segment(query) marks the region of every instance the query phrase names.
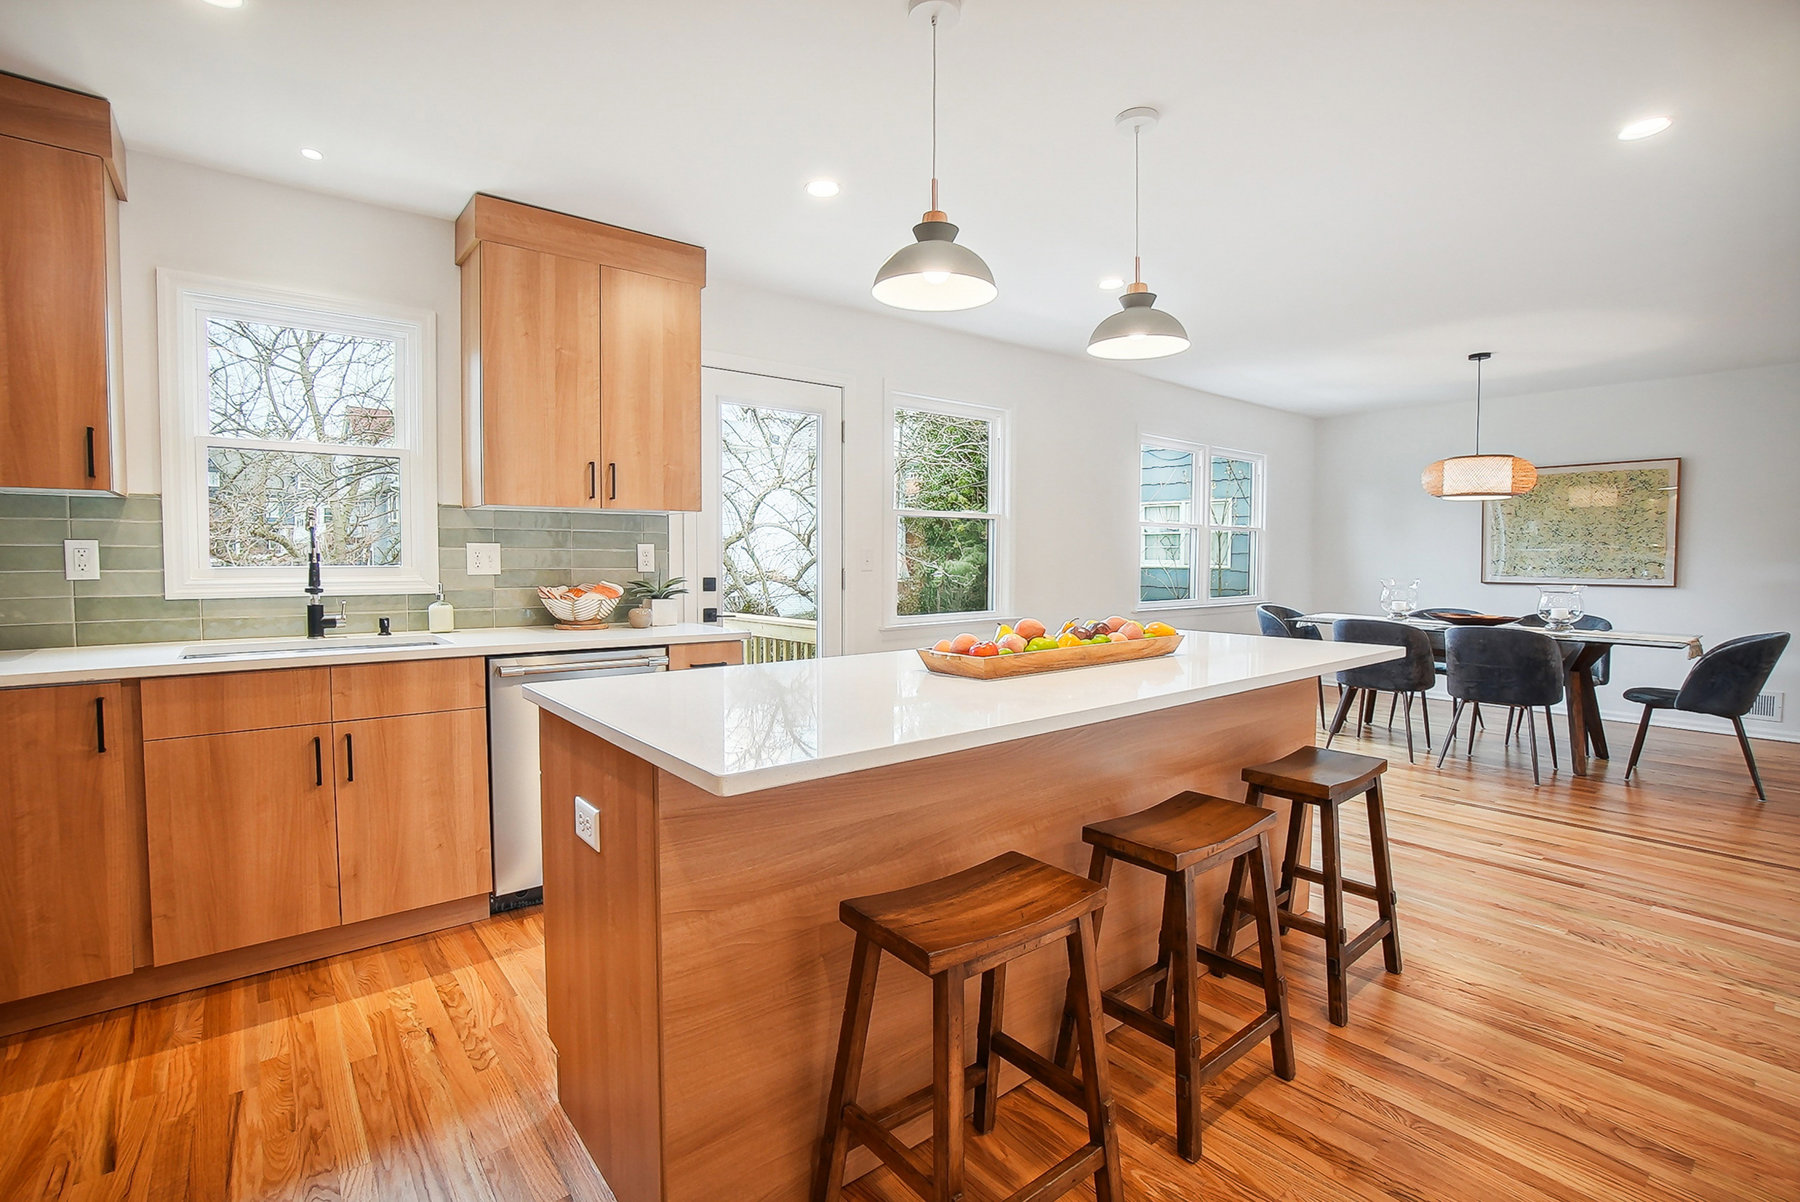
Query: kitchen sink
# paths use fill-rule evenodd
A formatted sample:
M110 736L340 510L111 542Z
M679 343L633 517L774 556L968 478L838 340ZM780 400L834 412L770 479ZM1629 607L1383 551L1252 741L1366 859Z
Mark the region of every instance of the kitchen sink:
M285 657L373 650L398 651L445 645L447 641L431 634L396 634L387 636L328 636L324 638L260 639L201 643L184 648L178 658L185 660L256 657Z

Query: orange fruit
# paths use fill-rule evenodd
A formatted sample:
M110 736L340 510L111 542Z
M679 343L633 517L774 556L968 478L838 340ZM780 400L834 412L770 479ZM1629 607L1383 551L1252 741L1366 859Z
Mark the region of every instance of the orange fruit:
M1144 627L1144 634L1150 638L1174 636L1177 632L1173 626L1163 622L1152 622Z
M1082 645L1083 641L1072 633L1065 630L1055 641L1057 646L1065 648Z
M981 642L973 645L968 654L977 657L992 657L998 655L1000 649L995 642Z
M971 649L978 641L974 634L962 633L952 638L950 650L956 654L969 654Z

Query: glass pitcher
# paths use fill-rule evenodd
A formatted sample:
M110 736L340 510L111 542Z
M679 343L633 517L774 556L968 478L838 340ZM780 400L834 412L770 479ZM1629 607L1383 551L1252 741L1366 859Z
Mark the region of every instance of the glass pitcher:
M1584 615L1582 588L1579 584L1541 588L1537 613L1548 629L1563 631L1571 629Z
M1403 584L1395 579L1382 579L1381 584L1381 606L1384 613L1395 619L1406 617L1416 608L1418 590L1421 582L1415 578L1408 584Z

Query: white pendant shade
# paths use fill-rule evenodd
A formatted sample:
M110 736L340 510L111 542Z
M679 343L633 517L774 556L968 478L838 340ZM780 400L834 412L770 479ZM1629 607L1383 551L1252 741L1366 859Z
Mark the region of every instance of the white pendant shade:
M1122 311L1105 318L1094 330L1087 348L1091 355L1105 359L1124 360L1150 359L1176 354L1189 348L1190 341L1182 324L1171 315L1154 307L1155 294L1147 291L1127 292L1121 299Z
M1488 454L1453 457L1430 464L1422 474L1421 481L1426 493L1442 499L1482 501L1504 499L1530 492L1538 481L1535 465L1517 456Z
M912 229L917 241L893 254L878 272L871 290L875 299L890 306L915 311L952 311L974 308L992 301L998 293L990 270L978 254L953 242L959 227L942 219L942 213L932 213Z

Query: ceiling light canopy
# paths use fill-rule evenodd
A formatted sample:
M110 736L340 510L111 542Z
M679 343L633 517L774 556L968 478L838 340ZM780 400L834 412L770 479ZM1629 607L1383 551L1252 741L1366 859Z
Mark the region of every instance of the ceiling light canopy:
M1115 120L1116 127L1131 133L1133 142L1134 208L1134 280L1120 299L1122 311L1106 318L1093 330L1087 351L1095 357L1117 360L1149 359L1169 356L1188 349L1191 343L1181 323L1168 313L1155 307L1156 295L1143 283L1139 248L1140 220L1139 142L1143 131L1154 127L1159 117L1155 108L1135 107L1120 113ZM1102 281L1102 287L1117 287L1119 280Z
M1667 130L1672 124L1672 119L1667 116L1654 116L1631 122L1622 127L1617 135L1619 140L1632 141L1644 139Z
M805 190L810 195L816 198L828 198L837 196L840 191L840 186L836 181L828 179L816 179L807 183Z
M896 252L878 271L871 290L875 299L893 307L918 311L953 311L977 307L991 301L998 293L990 270L978 254L954 242L959 229L938 206L937 149L937 33L940 25L953 25L960 12L960 0L909 0L908 13L929 17L932 42L932 153L931 208L913 228L915 243Z
M1476 352L1467 357L1477 365L1476 427L1475 454L1453 457L1432 463L1422 472L1421 485L1429 495L1443 499L1473 501L1500 500L1529 493L1537 483L1536 466L1523 458L1505 454L1482 454L1480 450L1480 425L1482 364L1491 357L1491 352Z

